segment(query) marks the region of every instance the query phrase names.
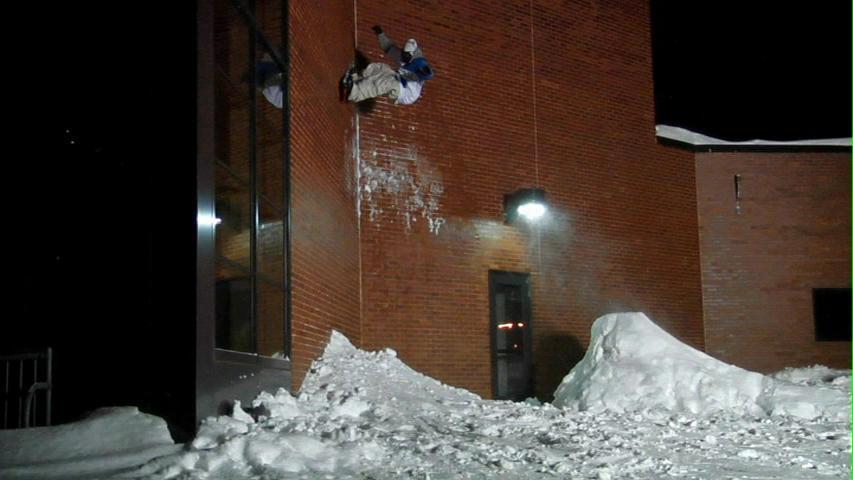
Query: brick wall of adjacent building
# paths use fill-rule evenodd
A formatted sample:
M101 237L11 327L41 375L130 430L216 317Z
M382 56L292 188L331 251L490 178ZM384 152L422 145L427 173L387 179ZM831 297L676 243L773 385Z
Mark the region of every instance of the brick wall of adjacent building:
M812 304L812 288L850 287L851 221L851 167L849 153L766 153L700 153L696 160L706 340L707 352L723 360L750 369L768 372L791 366L801 366L819 363L835 367L850 368L850 342L819 342L815 340ZM734 175L741 175L742 198L738 215L734 189Z
M383 99L357 116L361 254L362 341L365 348L393 347L409 365L444 382L491 396L488 270L530 272L532 280L534 348L537 394L545 400L587 347L590 324L601 314L617 311L642 311L683 341L702 349L703 330L693 153L656 145L655 135L648 1L556 2L433 2L362 0L357 2L357 45L371 60L384 60L369 26L379 23L397 41L416 36L437 73L415 106L395 106ZM520 187L543 186L553 207L550 218L539 228L503 224L502 197Z
M358 225L357 221L353 148L354 120L351 108L337 100L338 80L353 56L353 7L349 2L325 2L321 9L315 2L290 2L291 77L292 161L292 282L292 332L294 371L294 389L298 387L310 363L322 350L332 329L337 329L357 342L360 334L359 304Z

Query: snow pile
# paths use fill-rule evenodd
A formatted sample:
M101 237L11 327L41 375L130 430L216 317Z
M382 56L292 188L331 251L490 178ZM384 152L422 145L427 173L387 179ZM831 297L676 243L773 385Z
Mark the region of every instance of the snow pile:
M794 384L812 386L833 388L850 390L851 380L851 370L834 369L821 365L814 365L814 366L802 368L787 368L771 375L772 378Z
M260 394L250 406L235 405L232 415L207 418L196 437L183 451L155 459L117 478L176 479L369 479L520 479L569 478L577 479L762 478L809 480L850 477L851 423L827 418L805 419L788 415L738 415L726 410L712 415L659 411L653 416L607 410L597 413L556 408L552 405L483 400L472 393L446 386L407 367L392 350L366 352L356 349L341 335L334 332L323 356L314 363L297 398L284 391ZM788 374L792 386L808 388L822 372L813 369ZM74 441L83 445L96 445L98 432L82 432ZM733 378L727 382L707 381L705 387L727 388L742 383ZM731 392L707 392L722 399Z
M841 421L851 421L851 370L830 369L824 366L817 365L809 368L789 368L770 376L774 381L774 387L772 399L768 404L770 413L778 415L791 415L802 418L809 419L824 417Z
M176 452L181 448L173 443L165 421L158 417L142 413L135 407L102 408L80 421L57 426L10 430L0 430L0 477L5 480L18 479L48 479L101 478L127 470L156 457Z
M554 405L594 411L609 410L620 411L651 410L662 407L668 410L709 413L724 410L739 410L751 413L762 412L756 401L769 386L762 375L725 364L682 343L661 329L641 313L620 313L603 316L595 321L592 328L590 345L584 357L564 379L555 394Z
M478 401L479 397L467 391L450 387L414 371L399 360L393 350L369 353L357 349L340 333L334 331L322 357L314 363L297 398L281 388L273 395L263 391L246 410L236 401L232 415L206 419L187 451L178 456L152 462L137 472L138 476L152 475L158 478L171 478L191 472L223 478L239 478L260 472L264 475L305 474L309 476L334 473L338 475L363 471L381 463L394 453L376 439L377 435L396 431L415 432L419 430L416 419L410 424L399 417L408 415L408 408L448 415L448 405ZM372 430L371 423L387 426Z
M842 420L850 420L849 373L835 372L840 386L847 377L847 392L842 388L823 388L786 381L784 375L774 378L723 363L679 341L658 327L642 313L620 313L606 315L596 320L592 328L590 345L584 357L563 380L555 393L554 405L575 410L629 412L664 410L706 415L721 411L755 415L767 414L795 416L810 419L822 416Z
M349 411L348 403L360 404L365 402L382 410L393 404L415 405L426 410L445 409L444 405L477 401L480 397L466 390L449 386L413 370L398 359L395 351L391 349L375 352L365 352L354 347L345 336L335 331L332 335L321 361L316 362L303 383L300 393L300 399L310 401L319 397L334 398L331 403L332 413Z

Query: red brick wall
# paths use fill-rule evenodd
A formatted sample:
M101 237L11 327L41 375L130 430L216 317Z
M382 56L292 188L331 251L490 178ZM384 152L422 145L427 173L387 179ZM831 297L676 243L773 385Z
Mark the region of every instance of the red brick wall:
M359 303L358 229L354 183L354 163L352 154L353 122L352 109L338 101L337 90L339 79L352 57L353 41L353 7L346 2L326 2L321 9L313 2L290 2L291 53L292 163L292 252L292 304L294 388L298 388L310 363L322 350L333 327L358 342L360 334Z
M753 370L768 372L791 366L802 366L818 363L830 366L850 368L850 342L815 342L812 308L812 288L850 287L851 230L850 157L848 153L703 153L696 156L696 162L706 339L707 352L723 360ZM741 174L742 196L740 215L735 212L734 177Z
M530 2L443 2L358 0L357 5L357 46L373 60L383 60L369 26L378 23L397 41L416 36L437 73L426 86L424 97L416 106L395 106L380 100L372 112L358 114L363 345L367 348L393 347L412 367L448 383L490 396L488 269L530 272L533 280L534 357L538 396L549 400L556 385L585 351L591 323L604 312L643 311L676 336L698 348L704 346L693 155L655 143L649 13L646 1L534 2L532 44ZM502 197L518 188L538 185L546 189L552 204L552 216L539 231L502 224Z

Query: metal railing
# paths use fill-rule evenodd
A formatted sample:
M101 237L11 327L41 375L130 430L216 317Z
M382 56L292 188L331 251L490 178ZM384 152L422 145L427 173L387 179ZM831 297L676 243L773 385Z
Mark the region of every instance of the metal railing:
M47 426L51 425L52 363L52 349L48 347L43 350L0 354L0 385L4 389L0 392L2 403L2 429L21 428L26 428L39 425L39 419L44 420L41 424Z

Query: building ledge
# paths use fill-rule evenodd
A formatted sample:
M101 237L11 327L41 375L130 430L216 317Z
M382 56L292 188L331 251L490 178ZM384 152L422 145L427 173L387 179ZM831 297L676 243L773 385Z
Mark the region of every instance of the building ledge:
M745 141L728 141L708 136L682 128L666 125L656 125L656 136L662 144L672 145L697 151L846 151L851 151L851 138L808 139L789 141L776 141L757 139Z

